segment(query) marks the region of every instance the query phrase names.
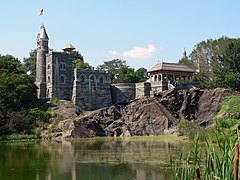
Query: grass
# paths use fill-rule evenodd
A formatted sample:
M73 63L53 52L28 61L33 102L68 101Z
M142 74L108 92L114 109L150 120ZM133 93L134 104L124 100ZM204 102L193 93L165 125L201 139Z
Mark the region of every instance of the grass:
M170 163L173 174L175 180L191 180L195 178L195 172L198 167L200 171L200 176L201 180L220 179L233 179L234 159L234 147L237 142L238 144L238 135L234 140L230 140L229 136L225 136L225 141L218 140L218 134L216 134L217 144L211 144L205 137L204 147L199 141L197 136L194 141L194 146L193 150L187 153L183 150L179 157L175 157L171 156L170 159Z
M40 138L38 136L33 134L29 135L21 135L17 134L14 134L10 135L6 135L0 136L0 141L4 141L17 140L31 140Z
M239 105L240 100L240 96L230 96L228 97L223 101L222 106L220 113L223 112L235 113L238 112L239 114L240 110L240 103Z

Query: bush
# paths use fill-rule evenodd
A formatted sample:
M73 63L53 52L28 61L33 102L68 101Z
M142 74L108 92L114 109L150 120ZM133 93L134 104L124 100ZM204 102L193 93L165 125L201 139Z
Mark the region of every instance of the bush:
M46 112L40 109L36 108L32 109L30 109L28 113L28 117L30 118L32 124L35 125L37 124L35 123L41 122L48 123L49 121L49 119L51 116L49 112Z

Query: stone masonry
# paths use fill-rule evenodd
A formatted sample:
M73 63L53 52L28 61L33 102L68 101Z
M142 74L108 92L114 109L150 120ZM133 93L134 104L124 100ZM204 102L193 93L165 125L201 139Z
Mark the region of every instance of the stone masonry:
M72 52L75 48L70 44L65 47L62 52L50 51L48 45L49 39L44 26L41 26L37 39L37 50L36 73L36 80L35 82L38 88L37 93L39 99L48 99L57 98L61 100L69 100L79 107L85 110L93 110L121 103L127 103L132 100L141 98L147 96L153 95L153 94L163 90L163 84L155 84L150 82L134 83L127 83L111 84L111 81L106 73L101 71L96 70L78 69L74 69L74 60Z

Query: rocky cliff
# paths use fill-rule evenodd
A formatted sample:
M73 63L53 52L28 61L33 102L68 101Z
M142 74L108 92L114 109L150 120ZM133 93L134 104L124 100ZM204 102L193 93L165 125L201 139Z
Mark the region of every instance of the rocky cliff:
M51 126L42 132L42 136L45 137L80 138L99 136L123 136L146 135L179 135L177 124L183 119L194 120L200 124L212 124L212 116L218 112L220 108L220 104L224 97L232 95L240 95L240 93L238 92L223 89L203 90L194 88L196 89L185 90L181 91L171 90L159 93L152 97L135 100L124 104L109 107L90 112L85 112L79 109L75 106L71 106L69 102L61 101L57 107L52 110L52 114L57 115L58 119L54 118ZM69 111L72 116L65 116Z

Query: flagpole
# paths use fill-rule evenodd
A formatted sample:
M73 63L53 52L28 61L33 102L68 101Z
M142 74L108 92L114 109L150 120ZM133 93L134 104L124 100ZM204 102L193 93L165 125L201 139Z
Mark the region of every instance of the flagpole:
M43 12L42 16L43 24L44 27L44 16L45 12L44 11L44 7L42 7Z
M43 27L44 25L44 12L42 16L43 18Z

